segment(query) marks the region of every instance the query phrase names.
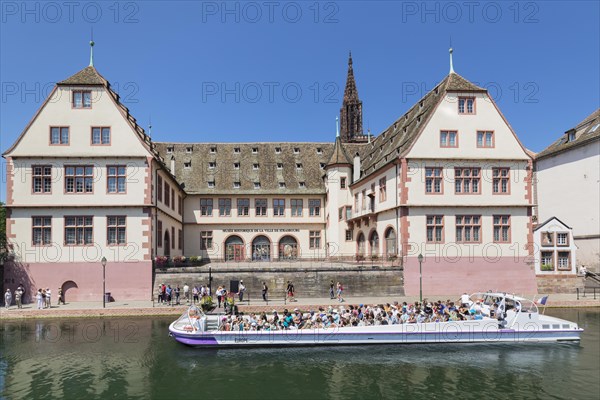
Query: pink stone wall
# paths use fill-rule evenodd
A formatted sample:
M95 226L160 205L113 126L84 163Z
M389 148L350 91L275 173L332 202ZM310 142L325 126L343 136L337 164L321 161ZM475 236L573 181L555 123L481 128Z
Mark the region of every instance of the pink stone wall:
M532 266L528 265L524 260L516 260L511 257L498 258L492 261L482 257L475 257L464 261L452 262L431 256L425 258L422 264L423 282L423 297L438 295L459 295L465 292L470 294L474 292L491 290L519 294L537 294L537 283L535 273ZM404 269L404 280L405 294L409 296L419 296L419 265L417 257L407 257Z
M58 288L63 287L67 302L80 301L102 301L103 271L101 263L75 263L6 263L4 275L4 291L8 288L15 290L21 282L27 289L27 301L30 302L35 291L40 288L50 288L52 292L52 305L56 304ZM152 261L140 261L138 262L109 262L106 266L106 289L116 301L131 300L150 300L152 292Z

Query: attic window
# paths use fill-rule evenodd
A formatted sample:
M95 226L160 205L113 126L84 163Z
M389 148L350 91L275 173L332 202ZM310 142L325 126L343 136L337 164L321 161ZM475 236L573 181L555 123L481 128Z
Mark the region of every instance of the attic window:
M317 154L321 154L323 153L322 148L318 147L316 150Z
M240 168L240 163L238 162L234 163L233 162L233 167L235 170L239 170Z
M408 132L407 131L407 127L404 127L403 130L404 133Z
M210 147L210 154L215 154L216 152L216 147Z
M281 147L276 147L275 149L275 153L277 154L281 154Z
M567 142L571 142L575 141L576 137L576 132L569 132L567 136Z
M422 101L421 100L419 104L420 108L423 108L424 102Z
M397 129L397 123L394 123L394 130ZM385 135L385 134L386 133L382 134Z
M303 168L303 167L302 163L296 163L296 169L298 170L302 170Z
M300 148L296 147L293 149L294 154L299 154L300 152Z
M590 133L595 132L600 126L600 124L597 124L591 128L589 132Z
M216 165L216 162L209 162L208 164L208 168L211 169L215 169Z
M192 146L188 146L187 148L186 146L186 153L192 153L193 149L193 148Z
M439 92L439 87L436 87L434 90L435 94L437 95Z
M79 109L84 108L91 108L92 104L91 97L91 91L73 91L73 100L72 107L75 108Z
M240 182L234 182L233 184L233 188L235 189L239 189L241 185Z
M277 168L278 170L282 170L283 168L283 164L281 163L277 163Z
M420 123L421 119L420 115L418 118L417 116L417 123Z
M458 102L458 113L461 114L475 114L475 98L471 97L459 97Z
M260 189L261 187L261 186L260 182L254 182L254 189Z
M253 147L252 149L252 153L254 154L258 154L258 147Z
M191 162L184 162L184 168L186 169L190 169L191 167Z
M257 170L259 169L259 165L258 163L254 163L253 166L253 170Z
M167 154L173 153L174 149L174 147L172 146L168 146L166 152L167 150Z
M215 186L215 182L214 180L212 181L208 181L208 188L214 188Z
M320 163L320 168L323 169L325 168L325 163Z
M405 117L405 121L408 120L408 114L406 114Z
M234 149L234 153L237 154L239 154L241 151L239 147L235 147Z
M279 188L281 189L285 189L286 187L286 186L285 182L279 182Z
M306 183L304 181L300 181L299 183L299 187L302 188L306 188Z

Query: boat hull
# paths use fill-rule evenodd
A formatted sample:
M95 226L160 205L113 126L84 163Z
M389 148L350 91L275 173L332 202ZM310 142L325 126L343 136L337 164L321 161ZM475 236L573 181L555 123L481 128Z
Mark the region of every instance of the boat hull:
M270 331L246 331L232 332L220 331L191 333L177 330L170 326L170 334L175 340L188 346L213 348L232 347L276 347L354 345L381 344L423 344L446 343L499 343L503 342L518 343L532 342L536 343L566 341L579 341L582 329L575 327L568 329L538 329L536 325L518 326L506 329L500 328L496 322L490 321L486 323L468 322L453 322L426 324L412 324L366 327Z

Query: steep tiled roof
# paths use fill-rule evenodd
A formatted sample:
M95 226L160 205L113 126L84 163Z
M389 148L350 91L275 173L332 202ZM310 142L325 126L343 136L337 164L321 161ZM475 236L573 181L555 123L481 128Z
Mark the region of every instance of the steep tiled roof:
M434 89L429 92L403 115L369 144L364 145L360 152L361 160L361 177L367 176L401 156L407 151L418 136L421 130L432 114L438 103L443 99L446 92L480 92L485 90L473 84L456 73L449 73Z
M168 161L173 155L175 162L175 175L178 182L184 186L187 193L192 194L246 194L269 193L292 194L324 194L323 169L332 155L334 143L262 143L156 143L156 149ZM214 188L209 188L209 182L214 182ZM255 189L255 183L260 183L260 189ZM285 188L280 188L280 182L285 183ZM233 186L239 182L239 189ZM240 164L234 168L234 163Z
M343 144L340 137L337 137L330 157L326 165L330 165L349 164L351 165L352 163L351 159L346 152Z
M544 158L591 142L600 138L600 109L597 109L574 128L567 131L556 141L535 156L536 160ZM573 133L575 134L575 140L569 140L569 136Z
M99 73L93 66L89 66L66 79L58 83L58 85L104 85L108 82Z

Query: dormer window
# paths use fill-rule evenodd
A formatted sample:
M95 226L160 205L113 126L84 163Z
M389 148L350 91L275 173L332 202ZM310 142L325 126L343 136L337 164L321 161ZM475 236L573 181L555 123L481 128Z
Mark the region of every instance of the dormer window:
M168 146L166 150L167 154L169 154L173 153L174 149L174 147L172 146Z
M323 154L322 148L318 147L316 150L317 154Z
M240 163L238 162L234 163L233 162L233 167L235 170L239 170L240 168Z
M239 189L241 185L241 183L239 182L234 182L233 184L233 188L235 189Z
M471 97L459 97L458 102L458 113L461 114L475 114L475 98Z
M277 168L278 170L282 170L283 168L283 163L277 163Z
M569 132L567 135L567 140L568 142L572 142L575 141L576 137L576 132Z
M300 148L296 147L293 149L294 154L299 154L300 152Z
M216 162L209 162L208 164L208 168L211 169L215 169L216 165Z
M286 187L286 186L285 182L279 182L279 188L281 189L285 189Z
M214 180L212 181L208 181L208 188L215 188L215 182Z
M299 183L299 187L302 188L306 188L306 183L304 181L300 181Z
M190 169L191 167L191 162L184 162L184 169Z
M186 153L192 153L193 149L192 146L187 146L186 149Z
M320 163L320 168L323 169L325 168L325 163Z
M303 168L303 167L302 163L296 163L296 169L298 170L302 170Z
M253 147L252 150L252 154L258 154L258 147Z
M73 108L80 109L87 109L91 108L92 104L91 97L91 91L73 91L73 95L72 104Z
M598 124L594 125L590 130L589 133L595 132L600 126L600 124Z
M258 163L254 163L253 166L253 170L257 170L259 169L259 165Z
M242 150L238 147L235 147L234 150L234 154L239 154L241 151Z
M216 147L210 147L210 154L216 154Z
M277 154L281 154L281 147L276 147L275 149L275 153Z
M421 100L419 104L420 108L423 108L424 102L422 101Z
M260 182L254 182L254 189L260 189L261 187L261 186Z

